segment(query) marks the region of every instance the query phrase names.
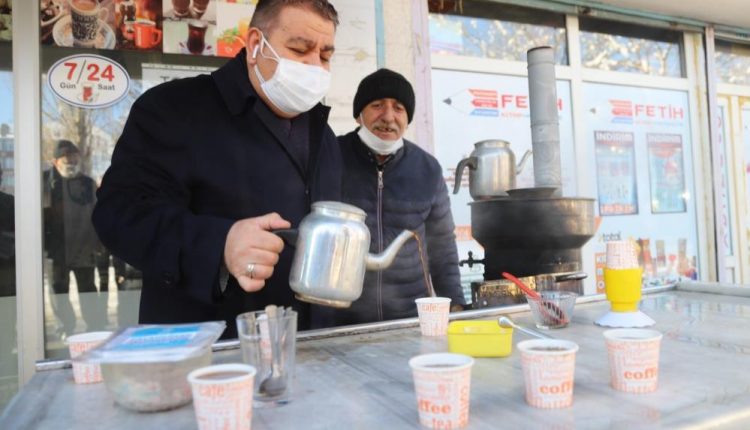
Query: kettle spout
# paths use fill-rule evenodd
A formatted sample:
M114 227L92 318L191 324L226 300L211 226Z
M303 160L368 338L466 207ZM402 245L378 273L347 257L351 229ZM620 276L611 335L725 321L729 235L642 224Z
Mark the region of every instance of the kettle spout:
M522 171L528 159L532 154L532 150L527 150L518 164L516 168L516 175L520 174Z
M415 233L408 230L403 230L396 238L381 254L368 254L366 257L366 269L375 271L384 269L390 266L399 250L400 250L404 243L411 238L415 237Z

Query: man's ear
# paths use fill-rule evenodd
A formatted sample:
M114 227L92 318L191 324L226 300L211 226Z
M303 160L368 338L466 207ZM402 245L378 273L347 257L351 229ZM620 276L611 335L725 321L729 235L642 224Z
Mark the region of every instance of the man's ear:
M257 57L260 56L260 49L262 37L262 32L257 28L253 27L249 29L245 42L247 50L247 62L250 66L254 66L257 62Z

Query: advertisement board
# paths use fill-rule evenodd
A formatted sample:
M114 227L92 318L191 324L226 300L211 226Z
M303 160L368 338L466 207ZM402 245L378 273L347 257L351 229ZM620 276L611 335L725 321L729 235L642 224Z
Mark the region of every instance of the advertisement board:
M584 171L596 172L595 176L585 180L595 180L599 191L598 214L602 217L600 226L592 242L594 255L606 252L606 242L612 240L635 240L639 245L639 261L643 267L647 285L656 285L675 282L680 279L696 279L698 275L696 208L694 198L694 176L687 92L606 84L584 83L585 116L583 123L588 141L586 146L595 150L586 151ZM614 193L620 206L613 207L619 216L607 216L612 208L608 206L609 193ZM613 139L605 140L597 133L606 129L610 138L618 137L619 144L613 146ZM601 152L606 152L608 168L601 168ZM631 210L631 205L641 210ZM612 146L605 151L601 147ZM608 191L602 195L603 188Z

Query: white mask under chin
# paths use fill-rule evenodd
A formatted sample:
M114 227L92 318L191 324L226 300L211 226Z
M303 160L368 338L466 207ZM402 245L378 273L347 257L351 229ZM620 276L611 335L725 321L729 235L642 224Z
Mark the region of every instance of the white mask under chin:
M263 78L256 63L254 70L263 91L271 103L283 112L292 115L296 115L310 110L325 97L330 87L331 73L321 67L306 64L280 57L262 34L261 43L255 49L253 53L254 59L259 52L263 57L275 60L278 64L273 76L268 81ZM274 56L268 57L263 54L264 44Z
M403 138L399 138L395 140L386 140L379 137L370 131L366 126L363 125L359 128L358 135L364 144L377 154L382 155L388 155L394 153L403 146Z

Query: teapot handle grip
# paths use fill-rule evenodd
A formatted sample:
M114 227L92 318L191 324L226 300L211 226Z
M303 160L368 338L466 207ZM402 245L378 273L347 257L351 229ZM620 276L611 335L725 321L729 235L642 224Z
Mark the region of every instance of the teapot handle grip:
M477 166L477 158L474 156L462 159L458 164L454 176L454 185L453 194L457 194L459 191L464 168L467 166L471 169L476 170Z
M298 234L298 229L276 229L271 231L278 236L284 241L285 245L295 247L297 242Z

